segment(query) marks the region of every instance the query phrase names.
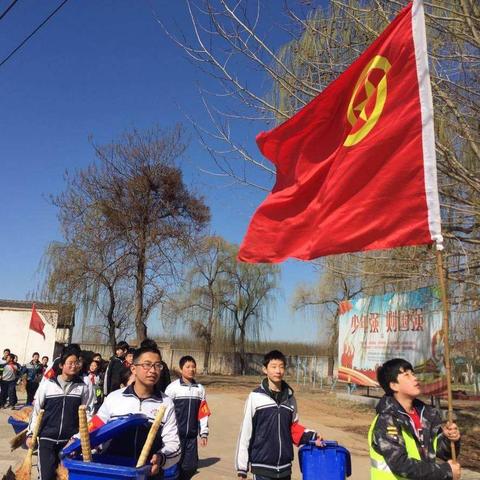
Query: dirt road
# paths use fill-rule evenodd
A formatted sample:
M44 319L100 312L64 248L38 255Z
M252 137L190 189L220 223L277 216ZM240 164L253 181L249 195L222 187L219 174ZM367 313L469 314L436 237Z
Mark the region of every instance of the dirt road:
M245 400L252 387L258 380L253 378L224 380L210 378L200 380L207 386L208 403L213 413L210 422L210 435L208 447L200 449L200 469L194 480L220 480L237 478L234 469L234 453ZM301 423L320 432L325 439L335 440L350 450L352 457L352 480L369 480L369 461L366 440L366 433L373 414L369 408L349 402L338 400L333 393L316 393L297 391L296 393ZM4 473L8 467L22 459L25 451L20 449L10 454L7 441L12 435L13 431L7 421L10 410L0 410L0 473ZM480 480L480 474L466 471L462 478L466 480ZM294 465L293 480L300 480L301 476L297 459Z
M234 456L238 432L243 413L243 408L247 392L223 392L214 390L208 394L208 402L213 413L210 423L211 433L208 447L200 449L201 467L198 474L194 478L199 480L216 479L220 480L236 478L234 467ZM370 478L368 452L365 445L365 438L357 433L348 433L331 427L326 423L318 421L319 416L311 406L302 413L302 400L298 398L301 417L301 422L308 427L317 429L327 439L336 440L349 449L352 454L352 469L354 473L351 478L358 480L366 480ZM302 479L297 460L294 466L293 480ZM348 418L347 411L342 423Z

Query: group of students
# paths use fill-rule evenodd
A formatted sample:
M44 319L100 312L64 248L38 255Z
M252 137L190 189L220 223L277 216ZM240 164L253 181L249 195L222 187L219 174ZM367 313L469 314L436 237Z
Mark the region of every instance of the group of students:
M34 396L40 382L44 374L47 370L49 360L48 356L43 356L41 360L38 352L33 353L31 361L22 366L18 362L17 356L8 348L5 348L0 363L0 408L15 408L18 402L16 390L17 385L24 377L26 382L27 402L30 405L33 401Z
M165 405L166 409L159 432L152 448L151 477L162 479L164 470L178 463L181 480L191 479L198 466L197 444L206 446L208 441L208 419L211 413L207 404L204 387L195 381L196 363L192 356L184 356L180 361L181 378L166 386L164 393L159 385L164 363L155 342L148 340L133 352L129 368L130 374L121 388L110 390L95 415L91 388L78 376L79 354L78 349L66 347L58 363L59 373L41 384L36 394L27 443L31 441L31 434L40 408L46 410L39 432L39 471L41 480L54 480L60 450L78 433L78 406L86 404L91 416L90 424L91 430L98 428L114 419L141 412L152 422L160 405ZM440 480L460 480L460 465L452 460L451 444L459 451L460 432L454 423L443 424L437 411L419 400L420 386L411 364L402 359L393 359L382 365L377 373L379 383L385 392L377 407L377 414L372 423L368 436L371 465L371 478L375 480L403 479ZM286 357L275 349L264 356L263 369L265 376L259 387L250 393L246 402L235 458L237 477L246 478L250 470L255 480L290 479L294 455L293 446L312 442L321 447L323 443L322 435L300 425L294 391L285 381ZM127 435L112 439L105 448L109 455L138 457L148 433L149 425L141 425ZM109 368L121 370L119 364L111 362ZM121 359L123 354L117 349L116 356ZM436 462L438 457L446 463Z
M54 480L56 476L60 452L78 433L78 407L85 404L91 431L115 419L136 413L143 413L152 422L160 405L166 407L160 430L152 448L152 477L163 478L163 470L179 463L180 479L187 480L195 473L198 464L197 437L200 437L200 444L206 447L208 434L208 418L210 413L205 396L205 389L195 381L196 363L192 356L181 357L180 364L181 378L170 384L170 376L156 343L147 339L133 352L124 342L117 345L115 355L110 361L104 374L103 383L105 396L99 401L92 386L89 375L81 377L82 357L78 344L67 346L48 372L37 390L27 433L27 446L30 442L40 409L45 410L38 434L38 467L40 480ZM138 427L128 435L112 439L102 450L109 455L137 458L146 439L149 429L149 424Z
M368 436L372 480L460 480L460 465L452 460L451 446L453 441L458 456L460 435L457 425L453 423L442 424L438 411L419 400L420 386L411 363L399 358L386 361L377 371L378 382L385 392L377 407L377 415L372 422ZM294 455L292 446L314 442L318 446L322 445L321 435L305 428L299 422L293 389L283 380L286 369L286 357L280 352L275 350L265 355L263 365L265 377L260 386L250 393L247 401L236 453L236 469L239 478L246 478L250 469L255 480L283 479L290 480ZM441 459L446 463L438 463L437 458Z

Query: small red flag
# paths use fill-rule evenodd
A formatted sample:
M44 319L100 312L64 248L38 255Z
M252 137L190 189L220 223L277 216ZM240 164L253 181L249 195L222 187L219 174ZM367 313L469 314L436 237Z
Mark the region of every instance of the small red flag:
M442 242L436 171L433 113L427 55L423 5L420 0L404 8L372 45L342 74L319 95L295 115L271 131L259 133L257 143L261 151L276 167L276 182L272 191L254 214L239 252L239 260L247 262L279 262L289 257L307 260L327 255L437 242L439 250Z
M88 424L88 429L89 433L101 427L101 426L105 425L105 423L98 415L94 415L91 420Z
M41 317L36 310L35 305L34 303L32 306L31 320L30 321L29 329L34 331L42 335L45 340L44 328L45 324Z

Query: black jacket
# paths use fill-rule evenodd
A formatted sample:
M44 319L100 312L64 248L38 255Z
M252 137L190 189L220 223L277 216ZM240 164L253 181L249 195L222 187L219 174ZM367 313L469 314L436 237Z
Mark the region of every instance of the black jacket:
M160 374L160 378L155 386L155 390L158 395L160 392L165 393L167 386L171 383L171 379L169 369L167 365L163 360L162 363L162 369Z
M372 446L379 454L383 456L388 466L394 474L407 478L419 480L447 480L452 478L452 471L448 463L436 464L436 457L445 460L451 459L450 441L443 435L441 427L441 418L437 410L425 404L419 400L415 400L413 405L422 419L423 430L417 434L409 416L400 404L391 396L385 395L380 401L377 407L378 418L373 431ZM401 428L410 433L416 441L421 460L408 458L405 443L401 433ZM435 453L433 444L435 435L438 435L437 451ZM456 445L458 454L459 448L459 441Z
M107 395L121 387L121 375L124 368L124 360L116 356L112 356L111 358L105 374L104 385L104 394Z

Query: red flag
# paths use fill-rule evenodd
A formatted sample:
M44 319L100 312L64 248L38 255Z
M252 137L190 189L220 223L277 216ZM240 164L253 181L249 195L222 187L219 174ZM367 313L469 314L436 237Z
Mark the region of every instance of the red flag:
M306 260L326 255L431 243L436 240L441 249L440 217L437 186L432 103L428 68L423 7L421 1L407 6L364 53L317 97L291 118L271 131L260 133L256 139L261 152L276 165L276 182L272 191L254 214L239 253L239 260L250 262L279 262L290 256Z
M88 431L91 432L99 428L104 425L105 425L105 423L98 415L94 415L88 424Z
M211 412L206 401L207 400L202 400L198 412L198 420L200 420L211 415Z
M45 324L41 317L36 310L35 305L34 303L32 306L31 320L30 321L29 329L34 331L42 335L45 340L44 328Z

